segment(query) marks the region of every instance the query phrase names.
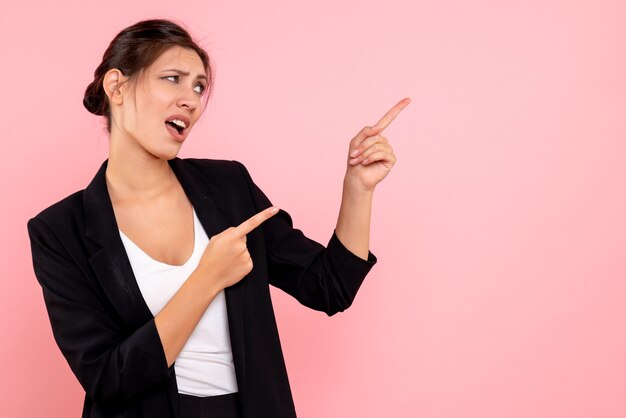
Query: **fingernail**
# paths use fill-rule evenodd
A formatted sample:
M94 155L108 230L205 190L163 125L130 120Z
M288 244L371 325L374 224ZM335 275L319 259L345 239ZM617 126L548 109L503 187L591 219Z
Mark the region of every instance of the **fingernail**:
M273 207L273 209L269 212L272 214L276 214L279 210L279 208L277 207Z
M353 157L357 156L359 152L358 149L356 149L352 151L350 155Z

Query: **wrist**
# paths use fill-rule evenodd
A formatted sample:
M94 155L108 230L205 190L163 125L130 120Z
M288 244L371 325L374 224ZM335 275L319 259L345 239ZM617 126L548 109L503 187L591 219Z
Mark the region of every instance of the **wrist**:
M354 178L347 173L344 178L343 185L343 189L344 193L347 192L354 194L358 194L363 196L367 196L371 197L373 194L376 186L369 187L365 186L359 180Z
M188 278L186 282L199 294L203 295L207 298L209 302L213 300L213 298L223 289L219 287L218 282L211 274L204 269L196 268L191 274Z

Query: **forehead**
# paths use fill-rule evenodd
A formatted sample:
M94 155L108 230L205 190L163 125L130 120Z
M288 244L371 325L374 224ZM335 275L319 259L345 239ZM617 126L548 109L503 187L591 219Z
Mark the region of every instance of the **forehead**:
M176 69L189 72L193 75L205 74L203 63L199 56L194 50L178 46L174 46L163 52L155 61L151 66L151 70L156 71L160 71L166 69Z

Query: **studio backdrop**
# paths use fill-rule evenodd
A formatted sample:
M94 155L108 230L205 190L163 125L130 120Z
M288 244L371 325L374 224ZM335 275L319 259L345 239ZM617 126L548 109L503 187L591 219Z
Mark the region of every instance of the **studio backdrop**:
M168 18L183 24L210 54L215 72L214 91L205 112L178 156L242 161L273 203L293 215L294 226L322 244L329 240L337 219L349 140L365 125L372 124L401 97L412 97L412 102L385 132L399 161L375 192L370 249L380 260L365 281L351 309L332 317L308 309L275 288L272 295L296 408L301 418L525 418L626 417L626 37L626 3L617 0L443 1L408 0L230 1L21 1L8 3L0 15L0 168L2 273L0 277L0 417L79 417L83 392L54 342L40 289L33 272L26 222L45 207L86 186L109 153L105 123L82 108L83 93L110 40L123 28L146 18Z

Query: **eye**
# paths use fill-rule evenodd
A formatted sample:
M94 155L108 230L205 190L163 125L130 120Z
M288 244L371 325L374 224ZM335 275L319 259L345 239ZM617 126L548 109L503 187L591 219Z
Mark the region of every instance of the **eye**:
M198 83L195 87L200 87L200 90L198 91L197 92L201 95L205 92L206 88L202 83Z
M205 84L199 83L193 88L195 89L199 87L200 89L195 91L197 92L197 93L201 95L205 92L206 88ZM162 78L165 79L174 79L173 81L177 83L179 82L179 76L177 75L169 75L171 76L166 76Z

